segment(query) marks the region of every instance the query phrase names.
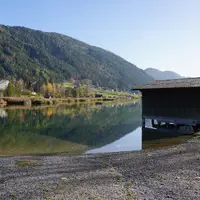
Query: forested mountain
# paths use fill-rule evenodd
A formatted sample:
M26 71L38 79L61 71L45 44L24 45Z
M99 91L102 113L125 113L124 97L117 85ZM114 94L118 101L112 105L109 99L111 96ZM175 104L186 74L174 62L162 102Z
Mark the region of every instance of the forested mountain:
M176 79L185 78L176 73L172 71L161 71L157 69L153 68L148 68L146 69L145 70L145 71L148 75L152 77L156 80L163 80L172 79Z
M67 36L56 33L49 33L30 29L23 27L13 27L0 25L0 79L10 77L18 79L22 79L26 82L29 81L41 83L51 80L58 83L70 80L73 75L79 80L86 79L92 80L94 85L99 85L104 87L126 89L130 88L134 85L146 83L152 81L152 77L148 76L143 70L128 62L122 58L110 52L97 47L92 46Z

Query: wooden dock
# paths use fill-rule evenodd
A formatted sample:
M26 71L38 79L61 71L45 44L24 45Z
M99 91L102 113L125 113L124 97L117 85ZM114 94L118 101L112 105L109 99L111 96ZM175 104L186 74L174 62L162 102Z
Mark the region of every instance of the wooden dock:
M143 120L148 119L155 120L160 123L166 123L181 124L188 125L197 126L195 125L200 124L200 119L183 118L181 118L167 117L157 116L143 116L143 118L142 116Z
M177 132L183 134L192 134L199 131L200 129L200 119L174 118L170 117L152 116L143 116L142 119L142 128L147 129L145 128L157 130L159 132Z
M4 101L8 104L6 105L18 105L31 106L32 104L32 100L28 98L14 97L6 97L2 98L3 100Z

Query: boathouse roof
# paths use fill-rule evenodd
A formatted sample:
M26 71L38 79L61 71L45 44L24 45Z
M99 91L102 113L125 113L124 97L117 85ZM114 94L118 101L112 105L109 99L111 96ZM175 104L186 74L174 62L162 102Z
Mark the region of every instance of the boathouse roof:
M150 83L133 88L133 90L141 90L152 89L156 89L173 88L200 88L200 77L196 78L184 78L180 79L162 80L157 80Z

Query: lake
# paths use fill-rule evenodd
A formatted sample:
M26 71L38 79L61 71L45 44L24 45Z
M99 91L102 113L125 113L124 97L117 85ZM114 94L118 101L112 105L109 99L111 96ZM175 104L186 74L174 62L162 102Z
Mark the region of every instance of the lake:
M159 133L154 130L143 130L141 127L141 102L130 102L125 104L116 104L112 103L98 104L87 104L65 105L50 107L37 107L29 109L21 107L16 107L0 108L0 156L11 155L41 155L63 153L75 154L98 153L128 151L139 151L148 148L154 148L176 144L183 142L191 136L177 135L170 137L166 134Z

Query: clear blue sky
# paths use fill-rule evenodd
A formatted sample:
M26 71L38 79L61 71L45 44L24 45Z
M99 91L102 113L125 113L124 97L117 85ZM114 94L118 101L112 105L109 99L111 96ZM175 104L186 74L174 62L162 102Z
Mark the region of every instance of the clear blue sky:
M0 16L0 24L24 26L35 29L54 32L62 33L93 45L98 46L111 51L117 54L141 68L153 67L162 70L173 70L185 76L200 76L200 0L0 0L1 9Z

